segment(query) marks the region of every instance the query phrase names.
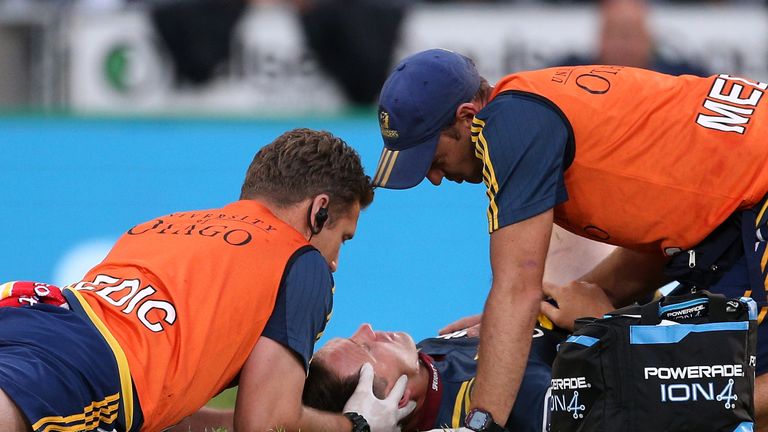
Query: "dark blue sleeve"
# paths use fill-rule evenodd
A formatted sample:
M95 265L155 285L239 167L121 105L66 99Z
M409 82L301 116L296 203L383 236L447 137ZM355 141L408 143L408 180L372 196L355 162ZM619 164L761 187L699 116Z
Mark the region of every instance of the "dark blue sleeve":
M564 182L564 157L569 137L569 128L566 122L555 109L546 102L535 97L517 93L507 93L498 96L479 112L473 123L473 139L476 143L477 155L484 161L483 173L490 201L488 210L489 232L494 232L500 228L535 216L567 200L567 194Z
M271 316L264 329L262 335L282 344L294 352L302 360L306 371L313 352L315 342L320 338L331 315L334 283L328 264L316 249L308 249L292 260L287 269Z

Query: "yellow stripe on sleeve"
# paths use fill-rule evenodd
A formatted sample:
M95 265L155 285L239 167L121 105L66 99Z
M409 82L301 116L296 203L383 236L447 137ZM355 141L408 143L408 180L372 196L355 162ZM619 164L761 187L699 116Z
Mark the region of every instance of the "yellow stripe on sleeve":
M768 200L766 200L756 218L755 227L759 226L759 223L767 209L768 209Z
M94 418L81 424L75 424L68 426L57 425L55 424L47 426L43 429L43 432L75 432L90 431L95 429L99 427L100 423ZM110 417L105 417L99 416L99 420L108 423L113 423L117 418L117 413L113 413ZM90 420L91 424L87 424Z
M768 289L768 280L764 279L763 280L763 286L764 286L767 291ZM768 255L768 251L765 252L765 254ZM765 273L765 270L763 270L763 273ZM759 320L758 323L759 325Z
M475 154L476 158L482 161L484 161L484 150L476 135L472 135L472 141L475 145Z
M471 133L475 135L478 135L482 130L485 125L485 122L475 117L472 122L471 129Z
M451 428L459 428L462 410L461 411L462 402L464 398L464 394L467 390L467 387L470 381L466 381L462 383L462 384L457 394L454 406L452 418Z
M133 391L130 370L126 356L120 345L105 325L87 302L77 290L71 289L69 291L75 296L86 313L110 346L114 354L118 365L121 387L121 392L123 396L123 403L126 428L129 432L132 428L133 414Z
M468 413L470 405L471 405L471 395L475 380L475 376L469 381L468 385L467 390L464 396L464 414Z
M489 218L490 228L489 232L493 232L499 228L498 217L498 208L495 199L496 195L498 192L499 188L488 150L488 146L482 133L479 137L485 149L485 162L484 162L488 169L488 188L487 192L490 202L489 208L491 213L491 218Z
M756 218L755 223L755 228L759 227L760 222L768 208L768 200L763 204ZM766 269L766 265L768 262L768 250L765 250L761 258L760 265L761 271L764 275ZM765 308L762 309L758 317L758 324L761 323L765 315L764 312ZM764 286L768 289L768 280L764 280Z
M472 139L476 146L475 153L483 162L483 174L484 182L487 187L487 195L489 199L489 207L487 213L489 224L489 232L491 233L499 228L498 217L498 208L495 199L496 194L498 193L499 187L491 159L488 144L483 133L483 129L486 123L476 118L473 121L471 130L472 134Z
M101 421L108 423L114 423L117 418L117 412L115 412L108 417L100 415L87 420L85 422L73 424L68 426L53 424L47 426L41 431L46 432L77 432L94 430L99 426Z
M112 422L116 419L117 411L119 404L119 394L113 394L100 401L95 401L83 408L83 413L66 416L50 416L41 418L31 426L34 431L42 428L43 431L70 431L83 430L84 426L98 418L103 419L108 422ZM97 421L91 428L85 430L90 430L99 425ZM74 422L78 422L71 425L61 425ZM44 427L48 423L53 423Z

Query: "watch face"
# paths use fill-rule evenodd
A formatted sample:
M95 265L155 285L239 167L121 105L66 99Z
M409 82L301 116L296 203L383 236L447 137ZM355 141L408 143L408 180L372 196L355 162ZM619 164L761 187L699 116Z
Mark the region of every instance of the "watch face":
M490 414L486 412L473 409L475 410L471 410L466 419L466 427L475 431L484 431L486 427L490 421Z

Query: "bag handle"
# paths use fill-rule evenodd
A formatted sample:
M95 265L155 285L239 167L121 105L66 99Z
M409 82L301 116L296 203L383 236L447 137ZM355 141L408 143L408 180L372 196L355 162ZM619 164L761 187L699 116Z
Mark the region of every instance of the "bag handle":
M707 298L709 307L709 318L711 322L725 322L730 320L726 311L726 304L727 300L725 296L720 294L714 294L706 290L701 290L691 294L676 296L666 296L642 306L641 309L641 325L658 325L661 321L659 311L661 304L666 300L674 300L667 304L673 304L692 300L698 298Z

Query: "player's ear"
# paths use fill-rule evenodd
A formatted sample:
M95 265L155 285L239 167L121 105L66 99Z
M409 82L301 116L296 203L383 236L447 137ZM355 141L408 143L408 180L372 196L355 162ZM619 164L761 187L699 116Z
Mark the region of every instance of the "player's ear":
M475 104L471 102L467 102L459 105L456 110L456 119L457 123L463 121L470 123L479 110Z
M398 405L398 408L402 408L406 406L409 402L410 401L409 396L410 396L410 392L406 391L401 398Z

